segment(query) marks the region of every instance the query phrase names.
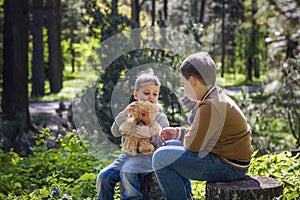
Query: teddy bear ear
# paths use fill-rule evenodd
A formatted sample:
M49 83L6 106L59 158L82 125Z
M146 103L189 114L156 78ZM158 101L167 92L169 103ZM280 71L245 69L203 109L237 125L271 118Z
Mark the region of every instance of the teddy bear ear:
M157 106L155 105L154 104L151 108L151 112L156 114L158 111L159 111Z

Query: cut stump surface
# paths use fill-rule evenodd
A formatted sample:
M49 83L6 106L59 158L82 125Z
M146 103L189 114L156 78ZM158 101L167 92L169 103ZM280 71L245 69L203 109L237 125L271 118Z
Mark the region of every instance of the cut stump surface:
M244 179L228 182L206 182L206 200L223 200L225 199L236 200L242 199L241 200L247 199L248 200L271 200L275 197L280 197L283 193L283 184L275 179L263 176L259 176L247 175Z

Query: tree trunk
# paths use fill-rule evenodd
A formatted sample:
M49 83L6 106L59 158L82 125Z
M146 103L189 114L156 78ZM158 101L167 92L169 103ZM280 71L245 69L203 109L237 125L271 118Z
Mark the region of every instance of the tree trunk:
M143 195L143 200L158 200L162 198L162 193L160 189L159 184L156 177L154 171L146 176L145 177L141 185L141 191Z
M199 22L203 24L204 23L204 19L205 11L206 0L202 0L201 3L200 13Z
M282 195L283 193L283 184L275 179L273 179L268 177L248 175L244 179L236 181L226 182L206 182L206 199L209 200L237 199L245 199L266 200L271 200Z
M57 50L58 54L57 52L58 74L57 74L59 81L58 79L59 90L63 88L63 68L64 70L63 56L61 44L62 21L61 6L61 0L56 0L55 9L56 13L57 33L57 47L56 45Z
M252 81L252 72L253 66L252 61L252 57L248 57L247 62L247 80Z
M131 0L131 14L132 12L131 21L131 28L136 28L140 27L140 16L139 18L140 13L140 9L141 5L139 4L139 0ZM134 39L138 42L138 46L140 46L140 38L139 38Z
M51 93L58 93L62 87L62 67L60 66L61 62L61 61L57 59L59 58L58 54L62 52L57 51L59 49L58 45L60 45L58 37L59 37L57 29L58 29L57 24L58 24L57 19L56 5L58 1L56 0L47 0L46 2L47 18L48 40L49 62L49 75L50 89Z
M139 0L131 0L131 17L133 21L132 26L130 27L135 28L140 26L139 14L140 12Z
M73 34L71 37L70 47L71 59L72 72L75 72L75 67L76 55L75 50L73 46L73 38L72 40Z
M252 81L253 79L253 68L254 70L254 74L256 78L259 78L259 69L258 64L256 60L257 48L257 36L256 38L257 32L257 26L255 16L257 12L257 4L256 0L251 0L251 14L252 12L251 19L251 36L249 48L249 52L247 56L247 80Z
M28 0L6 0L4 3L4 29L3 34L4 38L3 43L3 81L2 102L1 106L4 114L4 129L1 133L1 137L4 141L2 147L4 151L9 151L11 147L17 152L23 154L29 153L29 147L32 141L32 137L29 131L33 127L30 120L28 104L28 34L29 28L28 5Z
M256 0L252 0L251 2L252 8L252 22L251 39L251 43L250 48L253 48L251 57L252 57L253 60L252 63L254 70L254 76L257 78L259 78L259 68L256 56L258 51L257 44L257 32L258 30L256 20L255 14L256 15L258 9L257 6L257 2ZM252 76L251 79L252 81Z
M168 16L168 0L164 0L163 3L163 10L164 14L164 18L167 22Z
M151 10L152 24L150 25L154 26L155 24L155 15L156 15L155 11L156 9L155 0L152 0L152 12Z
M192 0L191 3L191 13L190 13L192 18L196 21L194 22L197 22L198 12L198 0Z
M33 49L32 70L32 90L31 95L34 96L43 96L44 94L44 80L45 74L44 76L45 71L44 66L44 56L43 51L44 53L43 44L43 17L44 19L43 10L43 0L34 0L33 3L33 28L32 32L33 42Z
M225 58L226 54L225 49L225 0L222 0L222 26L221 24L222 28L222 38L221 45L222 49L221 66L221 77L224 77L225 69Z

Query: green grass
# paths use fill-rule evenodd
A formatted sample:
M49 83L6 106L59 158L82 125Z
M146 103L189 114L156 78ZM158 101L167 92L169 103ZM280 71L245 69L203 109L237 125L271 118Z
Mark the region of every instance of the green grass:
M71 99L75 97L78 93L83 90L89 85L93 84L93 81L97 80L97 76L95 72L96 71L89 70L73 72L71 71L70 67L65 69L64 73L63 82L63 87L60 92L56 94L50 93L50 85L49 80L45 81L45 95L41 97L32 97L30 96L31 90L31 83L29 83L29 102L43 102L59 100Z
M220 86L224 87L241 86L248 85L246 86L253 85L261 85L262 81L263 80L265 79L265 75L261 75L260 79L253 77L253 80L251 81L246 80L246 75L244 74L226 73L223 78L219 75L217 79L217 84Z
M28 86L29 94L29 102L43 102L59 100L72 99L75 94L75 90L82 90L89 84L93 82L89 80L96 80L97 76L95 72L91 70L78 71L73 73L70 66L69 67L65 67L63 81L63 88L59 93L55 94L50 94L50 85L48 80L45 81L45 95L41 97L33 97L30 95L32 86L30 82ZM249 85L260 85L265 76L261 76L260 80L254 77L252 82L246 81L246 76L243 74L232 74L226 73L224 78L217 78L217 84L222 87L238 86ZM260 102L266 100L263 96L262 99L257 101ZM2 95L2 87L0 87L0 92ZM0 101L2 97L0 94Z

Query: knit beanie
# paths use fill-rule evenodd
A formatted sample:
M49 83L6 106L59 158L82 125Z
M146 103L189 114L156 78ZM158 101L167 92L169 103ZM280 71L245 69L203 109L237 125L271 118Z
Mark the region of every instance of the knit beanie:
M195 76L202 82L206 85L215 85L216 79L216 65L214 61L211 57L207 52L200 52L189 55L182 63L180 69L183 76L188 76L187 79L190 76Z

